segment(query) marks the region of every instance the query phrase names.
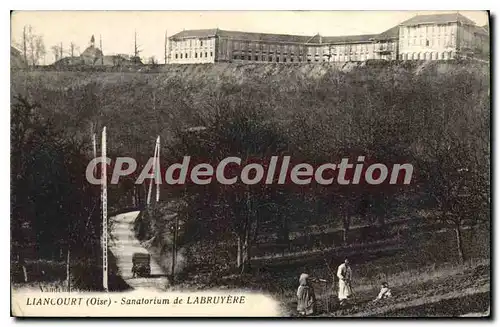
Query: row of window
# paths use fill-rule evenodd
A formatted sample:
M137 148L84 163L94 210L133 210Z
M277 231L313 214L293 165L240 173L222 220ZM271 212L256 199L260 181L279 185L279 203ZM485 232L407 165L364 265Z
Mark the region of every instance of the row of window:
M285 52L287 51L294 52L305 51L306 46L300 45L294 45L278 44L266 43L246 41L229 41L228 46L234 49L246 49L250 50L253 49L258 50L275 51L272 49L276 49L276 51L281 51Z
M445 60L453 58L453 51L447 51L439 53L437 52L415 53L410 53L400 54L400 59L403 60Z
M263 55L261 56L257 55L251 56L253 55L233 55L233 60L242 60L255 61L276 62L302 62L304 58L300 57L299 57L295 59L291 57L287 59L286 57L281 58L278 56L274 56L276 57ZM321 58L315 58L314 60L310 59L304 60L305 63L305 61L310 62L314 61L315 62L319 62Z
M452 31L454 28L454 26L448 25L433 25L431 26L414 26L400 27L401 31L402 31L401 35L410 35L427 33L446 33Z
M423 35L417 36L421 39L425 38L438 39L436 40L442 39L446 39L455 37L455 33L450 33L452 34L440 35L429 35L425 36ZM408 38L402 36L401 39L417 39L417 38L416 34L415 36L408 36Z
M405 44L408 46L418 46L416 45L423 46L454 46L455 42L454 38L449 38L444 40L440 39L414 39L412 40L408 39L407 41L401 40L399 45L404 46Z
M244 57L246 56L250 57L254 56L256 58L260 56L278 56L283 57L294 56L298 57L311 56L321 56L317 51L315 54L311 53L283 53L270 51L268 52L237 51L233 51L233 56L240 56ZM345 56L352 55L367 55L373 52L368 50L368 48L357 49L351 48L350 49L344 48L331 48L331 51L324 51L323 56ZM379 50L385 50L392 51L394 47L385 45L377 48Z
M175 59L181 59L186 58L184 59L190 58L190 54L189 53L185 53L183 58L183 53L177 54L176 52L175 57ZM208 58L208 52L203 52L205 53L200 52L199 55L196 51L194 54L194 58L204 58L202 57ZM210 57L213 57L213 52L210 52Z
M278 62L276 63L283 62L283 63L290 62L310 62L333 61L362 61L368 59L368 56L362 56L364 55L356 56L358 55L350 56L340 56L331 60L326 57L324 61L319 57L312 59L303 60L302 57L293 58L295 57L285 58L287 57L260 56L256 55L255 56L249 55L233 55L232 59L235 60L256 61L271 62Z
M210 42L203 41L205 40L191 39L187 39L189 40L178 41L174 41L173 43L174 47L178 47L176 48L183 47L190 47L197 46L201 47L206 46L204 47L211 45Z
M248 43L241 47L239 42L234 42L233 45L228 47L233 50L256 51L274 53L274 52L286 54L291 53L314 53L319 54L319 47L304 47L280 45L270 46L266 48L262 44L252 43ZM364 51L368 52L368 44L353 44L351 45L344 45L340 46L332 47L332 49L344 50L348 52L357 50ZM327 47L323 47L323 51L329 51Z

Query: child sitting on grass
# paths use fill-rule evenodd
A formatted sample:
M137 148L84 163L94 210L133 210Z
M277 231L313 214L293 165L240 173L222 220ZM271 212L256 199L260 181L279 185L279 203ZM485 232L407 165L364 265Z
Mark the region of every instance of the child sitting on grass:
M381 289L377 297L373 301L375 302L379 300L388 298L392 297L391 291L389 287L387 282L383 282L381 286Z

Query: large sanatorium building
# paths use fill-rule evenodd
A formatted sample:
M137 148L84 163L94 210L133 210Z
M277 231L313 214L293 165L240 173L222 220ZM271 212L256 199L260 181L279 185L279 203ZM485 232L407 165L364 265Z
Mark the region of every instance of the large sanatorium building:
M241 32L216 29L186 30L169 37L168 52L168 64L182 64L228 62L271 62L282 63L305 62L336 62L363 61L371 59L394 60L448 60L460 57L474 57L484 59L489 57L489 26L478 27L474 22L460 14L418 15L380 34L341 36L323 36L319 35L309 36Z

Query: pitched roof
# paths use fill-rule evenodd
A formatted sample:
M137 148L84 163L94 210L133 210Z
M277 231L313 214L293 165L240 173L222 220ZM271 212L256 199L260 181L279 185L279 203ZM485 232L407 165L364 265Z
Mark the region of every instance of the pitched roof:
M21 55L21 51L13 46L11 46L11 55L19 55L19 56Z
M483 26L481 27L477 26L473 26L474 33L478 34L487 35L488 35L489 32L488 29Z
M318 34L313 36L299 35L277 34L246 32L234 31L215 29L206 29L204 30L186 30L178 33L170 37L171 40L176 40L186 38L200 38L218 36L224 38L246 41L276 42L291 43L307 43L311 44L328 43L362 42L368 42L378 34L357 35L341 36L322 36Z
M187 38L205 38L218 36L224 38L245 41L276 42L289 43L316 44L327 43L331 44L340 43L358 43L369 42L373 40L385 40L398 37L399 33L399 26L412 26L422 24L443 24L453 22L460 22L464 24L476 26L474 22L466 17L458 13L444 13L446 14L419 15L411 18L398 25L391 28L379 34L352 35L344 36L321 36L317 34L313 36L297 35L260 33L235 31L216 29L185 30L175 34L168 39L173 40L177 40ZM487 28L483 30L487 31Z
M253 41L272 42L278 42L301 43L307 43L316 36L305 36L297 35L277 34L261 33L247 32L242 32L232 31L218 30L217 36L233 39Z
M473 21L462 15L458 13L447 13L443 14L421 15L415 16L401 23L400 25L407 26L411 26L425 24L444 24L454 22L459 22L464 24L475 25Z
M173 35L174 36L169 37L170 40L176 40L186 38L203 38L217 36L224 38L246 41L278 42L299 43L306 43L317 36L286 35L288 34L277 34L259 33L249 32L233 31L217 29L204 29L202 30L186 30Z
M191 38L195 37L199 38L216 36L217 30L218 29L199 29L197 30L184 30L169 37L169 39L176 39Z
M86 48L81 54L82 57L99 57L103 55L102 51L98 48L93 46L90 46Z
M348 43L365 42L369 42L377 36L377 34L366 34L364 35L355 35L341 36L337 36L323 37L323 43Z
M395 26L379 34L374 38L378 40L383 40L393 38L398 38L399 36L399 26Z
M11 67L16 68L26 67L27 65L22 55L21 51L12 46L11 47L11 56L10 61Z

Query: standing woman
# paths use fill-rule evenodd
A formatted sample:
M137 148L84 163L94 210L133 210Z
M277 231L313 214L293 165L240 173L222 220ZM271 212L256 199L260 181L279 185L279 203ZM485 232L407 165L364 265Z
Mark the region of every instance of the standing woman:
M339 285L338 296L341 306L345 305L348 299L352 294L351 282L352 280L352 271L347 257L344 262L338 268L337 272L337 276L339 279Z
M297 310L300 315L304 316L313 314L315 310L315 304L316 300L315 296L314 289L310 284L309 279L309 275L304 273L300 275L299 282L299 286L297 292L298 303L297 306Z

